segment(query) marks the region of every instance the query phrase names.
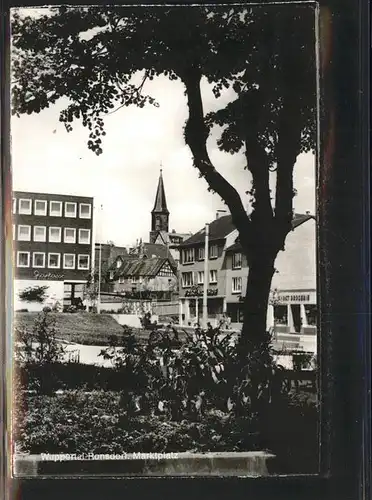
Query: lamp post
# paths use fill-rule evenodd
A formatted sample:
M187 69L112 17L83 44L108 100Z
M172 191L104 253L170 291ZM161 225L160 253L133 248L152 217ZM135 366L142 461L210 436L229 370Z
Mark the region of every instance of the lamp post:
M102 244L100 241L99 246L99 252L98 271L98 288L97 307L97 313L100 314L101 306L100 300L101 296L101 275L102 271L101 267L102 255ZM100 216L102 213L103 205L101 203L100 208ZM99 217L99 221L101 222L101 217Z
M208 276L208 250L209 228L209 224L205 224L205 246L204 265L204 269L203 292L203 325L206 330L207 327L208 318L207 299Z

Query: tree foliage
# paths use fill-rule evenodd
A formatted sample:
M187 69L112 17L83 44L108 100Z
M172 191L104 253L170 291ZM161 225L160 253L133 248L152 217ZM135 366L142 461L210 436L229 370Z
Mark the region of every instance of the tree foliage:
M46 286L34 286L28 287L23 290L19 293L19 297L21 301L42 303L44 302L46 298L46 294L49 287L45 285Z
M294 186L293 169L298 155L315 148L316 112L314 9L312 5L231 6L159 7L56 8L49 14L35 19L14 14L13 27L14 52L13 65L13 113L18 114L39 112L65 96L67 104L59 116L69 132L75 120L80 120L89 130L88 147L97 154L102 154L105 131L104 116L124 106L160 105L146 91L146 82L160 75L183 82L189 111L189 115L184 131L185 140L192 153L195 166L208 183L209 189L217 193L229 208L250 268L247 290L245 327L263 331L269 291L277 253L284 248L286 236L292 227ZM243 152L251 175L247 177L247 193L251 194L253 211L248 215L237 191L217 170L209 157L207 142L211 128L220 125L221 135L217 143L220 150L232 153ZM234 97L226 107L205 116L200 83L204 79L211 85L217 99L226 88ZM272 170L276 170L276 190L271 194L269 180Z

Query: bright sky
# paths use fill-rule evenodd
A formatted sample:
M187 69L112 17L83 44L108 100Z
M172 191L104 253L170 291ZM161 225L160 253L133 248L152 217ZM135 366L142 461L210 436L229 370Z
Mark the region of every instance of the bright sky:
M180 232L194 232L215 218L216 210L225 208L218 195L207 192L207 181L198 177L198 171L193 167L191 153L184 141L183 130L188 113L183 84L160 77L146 84L144 91L156 98L161 107L123 108L105 118L105 127L107 134L103 139L103 154L98 157L87 148L88 131L77 121L69 134L58 120L59 112L65 103L61 102L38 114L12 118L12 158L14 190L93 196L97 210L103 205L97 227L97 241L113 240L117 245L131 245L139 238L147 241L150 228L150 213L153 207L160 169L162 165L168 208L170 212L170 228ZM244 153L232 155L217 151L216 140L218 133L216 129L209 138L208 147L210 156L216 167L238 190L247 206L248 199L245 193L250 187L249 173L244 168ZM315 164L313 154L299 156L295 169L295 187L298 193L294 200L294 207L297 212L315 212ZM204 82L202 89L205 113L222 106L232 98L226 93L217 101L208 85Z

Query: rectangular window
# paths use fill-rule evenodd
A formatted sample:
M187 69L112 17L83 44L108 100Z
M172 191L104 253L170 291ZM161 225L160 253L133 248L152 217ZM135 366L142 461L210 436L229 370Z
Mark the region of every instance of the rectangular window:
M184 258L183 263L185 264L189 263L193 263L194 261L194 248L189 248L191 249L185 249L184 252Z
M88 229L79 229L79 243L82 244L90 244L90 230Z
M76 229L74 228L64 228L64 242L67 243L76 243Z
M232 261L232 265L233 269L240 269L242 266L242 254L238 252L239 253L234 253L233 256Z
M46 227L44 226L34 226L34 233L33 237L34 241L39 242L45 242L46 240Z
M217 245L211 245L210 248L209 253L209 257L210 259L217 258L218 256L218 249Z
M48 256L48 267L51 268L60 268L60 254L58 253L49 253Z
M46 216L47 214L47 201L45 200L35 200L34 213L35 215Z
M45 253L41 252L34 252L33 255L33 267L36 268L44 268L45 266Z
M73 254L64 254L63 257L63 268L66 269L75 269L75 255Z
M62 202L58 201L50 201L49 210L49 215L55 217L61 217L62 215Z
M125 278L122 276L120 276L118 280L119 284L124 284L125 282Z
M199 271L198 274L198 284L204 284L204 271Z
M200 247L198 250L198 259L199 261L204 260L205 256L205 249L204 247Z
M89 255L78 255L78 269L81 270L85 270L89 269Z
M80 218L89 219L91 218L91 204L81 203L80 202L79 209L79 216Z
M116 267L119 268L120 268L122 264L122 260L120 258L116 263Z
M65 217L74 218L76 218L77 212L77 204L73 202L66 202L65 205Z
M240 293L242 290L242 278L240 277L234 277L232 280L232 292L235 293Z
M59 227L49 227L49 242L54 242L58 243L61 242L61 228Z
M209 282L212 283L217 283L217 270L210 270L210 275Z
M18 225L18 240L21 241L30 241L31 239L31 226L27 225Z
M182 273L182 286L185 287L191 287L193 284L193 273L191 272L186 272Z
M28 252L21 251L17 252L17 266L20 267L29 267L30 263L30 253Z
M112 280L113 280L114 276L114 271L110 271L109 274L109 279Z
M32 211L32 204L31 199L19 199L19 214L30 215L31 215Z
M134 284L138 283L139 279L138 281L138 277L133 276L131 279L131 283Z
M16 198L13 198L12 201L12 213L15 214L16 214L17 201Z

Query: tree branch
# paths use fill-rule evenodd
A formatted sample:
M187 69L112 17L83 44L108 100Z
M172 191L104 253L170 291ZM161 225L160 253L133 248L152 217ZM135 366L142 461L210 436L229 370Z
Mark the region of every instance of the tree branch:
M186 142L190 148L194 158L194 163L201 175L207 182L210 188L218 194L225 202L229 208L232 216L233 223L239 232L242 245L246 248L249 237L248 235L250 226L250 221L242 203L240 196L234 187L216 170L211 161L208 154L206 143L208 136L208 130L205 124L202 100L200 88L201 74L200 70L197 66L193 66L186 69L180 76L185 85L188 99L189 117L185 129L185 138Z

